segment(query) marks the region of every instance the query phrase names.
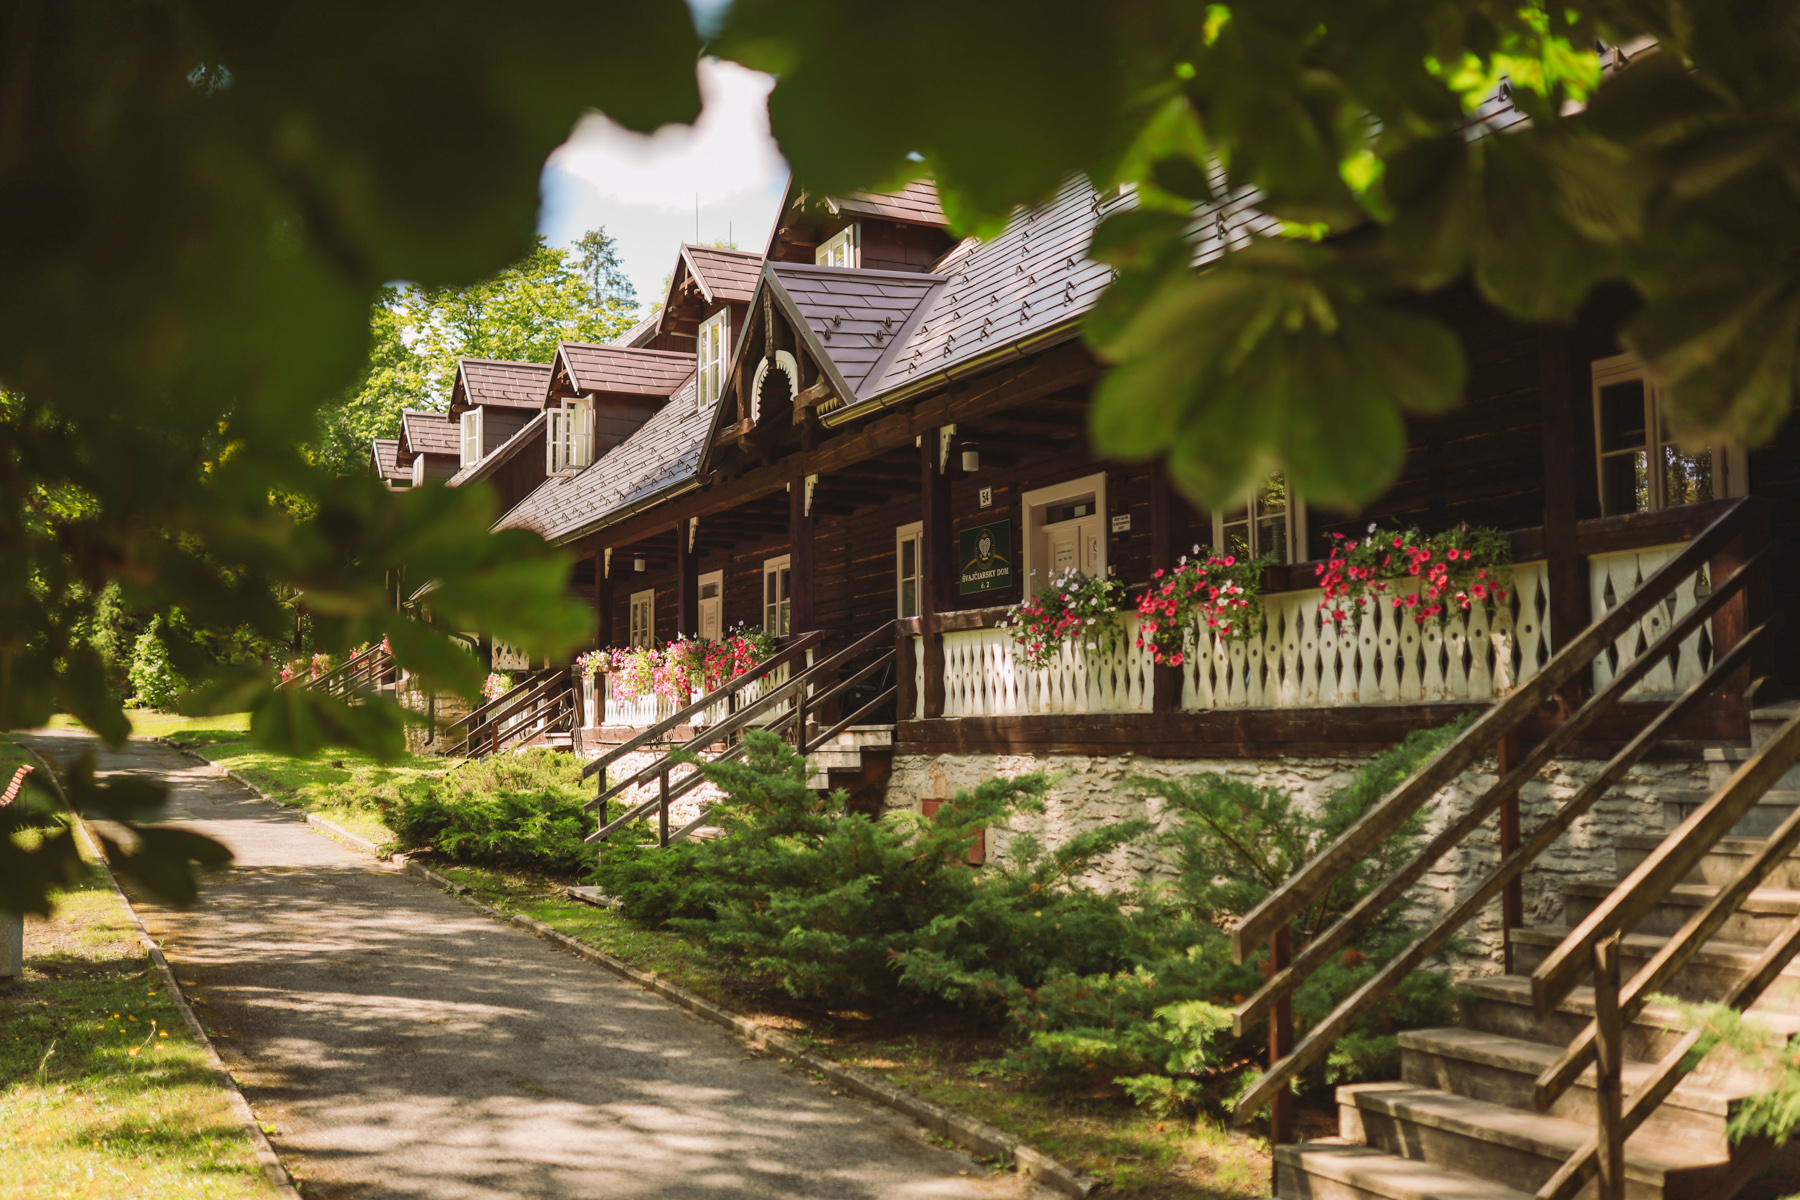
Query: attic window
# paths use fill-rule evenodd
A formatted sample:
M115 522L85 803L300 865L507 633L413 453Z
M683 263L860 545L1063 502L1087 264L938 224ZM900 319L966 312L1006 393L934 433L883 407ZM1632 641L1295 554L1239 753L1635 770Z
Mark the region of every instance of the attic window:
M460 445L460 465L465 468L478 462L482 456L482 408L474 407L463 412L460 419L461 440Z
M722 309L701 323L698 335L698 409L703 411L718 400L723 390L725 374L729 360L729 309Z
M573 475L591 463L593 444L593 409L590 400L573 399L565 401L560 408L546 410L546 473L550 476Z
M411 468L411 482L414 487L422 486L425 480L426 457L423 453L415 455Z
M852 223L818 247L815 252L816 265L853 268L859 266L860 227L859 223Z

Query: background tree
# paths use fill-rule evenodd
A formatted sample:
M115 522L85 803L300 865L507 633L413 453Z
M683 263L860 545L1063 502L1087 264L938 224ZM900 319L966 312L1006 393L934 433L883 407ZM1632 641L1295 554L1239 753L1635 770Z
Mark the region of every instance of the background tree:
M476 357L548 363L559 340L608 343L632 327L638 317L635 289L623 271L614 240L602 230L590 230L571 248L549 246L540 235L526 258L471 286L387 286L371 309L371 352L362 376L341 404L325 411L320 453L324 461L343 472L365 471L370 438L399 436L400 413L407 409L444 410L451 392L459 357Z

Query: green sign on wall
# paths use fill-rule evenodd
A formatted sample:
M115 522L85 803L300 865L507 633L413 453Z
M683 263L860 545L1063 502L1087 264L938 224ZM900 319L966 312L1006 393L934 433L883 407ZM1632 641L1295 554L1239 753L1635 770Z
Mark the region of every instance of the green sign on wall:
M964 595L999 590L1009 587L1014 580L1014 572L1010 522L1004 520L960 532L958 539L959 591Z

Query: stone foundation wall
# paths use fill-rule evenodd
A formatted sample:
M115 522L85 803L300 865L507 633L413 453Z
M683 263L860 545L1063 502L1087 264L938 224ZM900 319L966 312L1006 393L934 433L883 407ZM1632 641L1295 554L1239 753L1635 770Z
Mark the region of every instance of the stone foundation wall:
M923 798L945 798L994 776L1015 777L1042 769L1060 776L1046 798L1047 810L989 831L989 856L1003 860L1010 836L1029 831L1049 848L1100 824L1143 818L1164 829L1176 819L1160 799L1137 793L1125 782L1132 777L1171 778L1209 772L1287 791L1311 807L1348 782L1367 759L1346 757L1255 761L1061 755L949 755L895 756L886 807L918 811ZM1621 834L1662 832L1665 798L1705 790L1706 766L1698 763L1641 763L1526 872L1524 893L1526 924L1563 924L1563 886L1567 881L1616 879L1615 840ZM1448 910L1462 892L1499 860L1497 823L1494 818L1422 880L1411 897L1417 920ZM1599 761L1555 761L1521 792L1521 823L1526 835L1603 768ZM1117 887L1174 874L1152 846L1121 847L1088 881L1098 886ZM1497 781L1492 759L1434 795L1427 808L1429 837ZM1498 900L1464 931L1471 951L1456 967L1467 973L1497 973L1503 968Z
M670 831L680 828L699 815L701 808L721 800L723 796L717 785L705 781L672 802L670 806ZM628 778L664 757L666 748L640 750L626 755L607 767L609 784ZM660 793L660 779L653 777L650 781L627 789L614 799L632 807L655 798ZM671 786L678 784L699 768L689 764L680 764L670 770ZM588 762L601 757L610 747L598 746L584 756ZM710 759L711 753L702 751L700 757ZM649 819L654 826L656 818L653 812Z
M436 730L425 724L410 725L405 729L406 747L410 753L420 754L442 753L447 749L441 731L447 724L465 716L483 701L479 696L473 701L448 693L432 693L417 685L412 677L401 680L396 690L397 701L403 708L421 715L430 715L436 720Z

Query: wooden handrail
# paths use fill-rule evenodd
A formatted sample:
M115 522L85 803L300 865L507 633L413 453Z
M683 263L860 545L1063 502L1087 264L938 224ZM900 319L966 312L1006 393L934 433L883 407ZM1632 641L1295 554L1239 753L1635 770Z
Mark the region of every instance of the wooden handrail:
M321 689L341 675L362 664L372 656L385 652L379 642L360 652L317 679L310 679L299 685L306 689ZM300 680L300 676L296 675L294 679L288 681L289 686Z
M505 703L521 689L533 686L547 674L552 673L555 669L523 672L524 678L515 684L511 689L450 722L443 728L447 737L459 727L484 717L496 707Z
M769 724L771 730L793 725L795 746L804 754L811 751L805 728L805 708L809 691L819 680L834 675L842 664L877 647L884 652L846 681L839 681L820 696L836 696L896 655L890 644L898 622L890 620L825 658L817 660L724 721L710 727L630 777L603 791L585 807L600 810L602 825L585 840L600 843L619 828L659 808L662 813L662 845L672 840L667 825L669 803L704 782L704 776L698 768L672 786L669 777L674 755L725 740L783 702L792 699L792 709ZM658 777L663 781L658 795L640 803L611 822L604 821L605 804L613 795ZM715 757L714 762L731 760L745 752L741 741ZM850 719L856 719L893 695L893 688L862 708ZM696 825L691 822L674 836L683 836ZM842 721L832 729L833 736L848 724ZM717 692L702 707L717 703Z
M1698 1063L1687 1061L1705 1031L1698 1025L1683 1036L1657 1063L1650 1076L1634 1091L1618 1120L1617 1139L1622 1142L1631 1136ZM1759 957L1744 977L1733 983L1719 1003L1740 1013L1750 1007L1774 983L1800 951L1800 914L1787 924ZM1600 1136L1590 1137L1537 1192L1537 1200L1573 1200L1598 1170L1600 1159ZM1618 1014L1621 1025L1626 1018L1622 1006Z
M582 772L583 779L603 770L613 762L647 744L653 743L697 714L727 699L746 686L765 677L780 666L791 662L805 651L818 645L825 636L825 631L814 630L801 635L775 655L742 674L735 677L711 692L587 765Z
M1479 719L1454 742L1387 795L1374 808L1249 914L1234 933L1234 949L1241 962L1250 947L1289 927L1294 917L1337 880L1343 869L1373 850L1442 786L1468 768L1534 710L1540 700L1587 668L1596 656L1739 535L1747 501L1738 500L1632 592L1550 659L1536 675ZM1271 972L1270 980L1234 1013L1238 1033L1284 999L1314 970L1403 895L1420 876L1514 794L1563 746L1624 697L1651 669L1689 639L1770 560L1772 549L1765 545L1643 651L1621 666L1610 682L1569 717L1423 849L1304 949L1298 960ZM1347 998L1291 1048L1283 1048L1235 1106L1240 1122L1284 1091L1288 1081L1327 1052L1332 1044L1438 947L1508 885L1634 764L1677 719L1748 664L1750 645L1762 640L1772 621L1744 636L1618 755L1603 773L1514 850L1448 914Z
M1519 762L1405 864L1324 931L1312 938L1290 967L1274 975L1234 1012L1234 1026L1239 1036L1265 1012L1274 999L1287 994L1383 913L1438 861L1465 841L1500 805L1513 796L1565 747L1626 696L1627 692L1744 587L1754 571L1773 553L1769 545L1715 587L1709 595L1670 627L1643 653L1621 667L1607 686L1556 727Z
M1530 716L1541 702L1585 670L1595 657L1736 537L1746 498L1740 499L1617 605L1587 627L1529 679L1485 713L1439 755L1400 785L1243 918L1232 934L1234 957L1242 963L1280 927L1284 926L1395 831L1445 785L1486 756L1504 735Z
M573 690L566 688L528 709L525 717L509 729L498 729L496 721L489 753L496 753L510 743L528 738L540 732L547 733L573 718ZM533 714L551 709L551 714L542 718L543 723L539 725Z
M1676 723L1750 660L1751 649L1772 626L1767 624L1751 631L1673 704L1664 710L1606 765L1603 770L1534 831L1531 838L1503 858L1496 868L1404 951L1390 961L1316 1025L1281 1059L1273 1063L1237 1103L1235 1116L1244 1121L1300 1071L1328 1053L1335 1041L1461 928L1564 834L1601 796L1624 777Z
M484 736L497 737L499 723L537 704L550 689L563 683L560 672L551 672L517 686L495 700L492 704L505 706L491 712L490 717L478 726L471 727L462 739L450 753L465 751Z

